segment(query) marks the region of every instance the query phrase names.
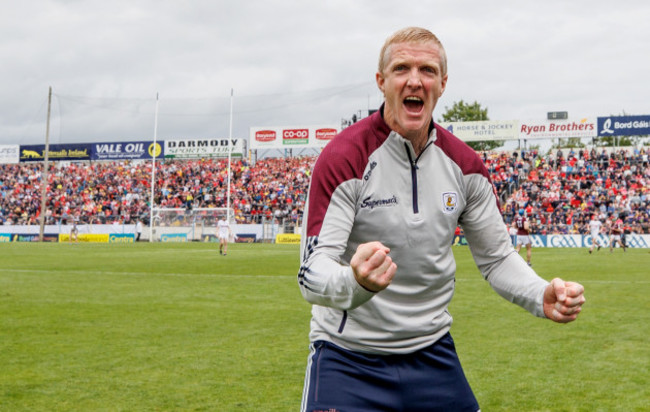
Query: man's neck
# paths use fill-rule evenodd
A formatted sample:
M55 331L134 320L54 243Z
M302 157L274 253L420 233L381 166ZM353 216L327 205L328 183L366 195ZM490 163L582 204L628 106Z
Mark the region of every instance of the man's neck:
M424 149L428 141L429 135L428 129L427 131L421 131L409 133L409 135L403 136L405 139L409 140L414 150L416 157L420 155Z

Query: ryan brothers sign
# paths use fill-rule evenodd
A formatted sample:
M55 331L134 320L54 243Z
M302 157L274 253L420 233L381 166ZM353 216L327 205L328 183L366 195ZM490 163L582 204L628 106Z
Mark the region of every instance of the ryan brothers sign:
M592 138L597 136L597 124L596 119L588 118L584 118L576 121L568 120L545 120L521 121L519 127L519 139L545 139L568 138Z

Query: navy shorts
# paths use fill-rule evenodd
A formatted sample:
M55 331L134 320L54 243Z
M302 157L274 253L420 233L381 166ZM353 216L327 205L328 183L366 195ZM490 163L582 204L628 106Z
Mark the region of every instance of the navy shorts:
M448 333L433 345L413 353L401 355L379 355L348 351L329 342L317 341L312 344L306 373L301 412L395 412L440 411L449 412L462 411L475 412L479 410L478 404L461 367L451 335Z

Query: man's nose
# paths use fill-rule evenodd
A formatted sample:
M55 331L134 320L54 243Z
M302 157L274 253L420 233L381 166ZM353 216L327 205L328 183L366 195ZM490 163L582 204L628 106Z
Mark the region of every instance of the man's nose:
M409 76L407 81L407 85L411 87L417 87L421 86L422 82L421 81L421 75L418 69L414 68L409 72Z

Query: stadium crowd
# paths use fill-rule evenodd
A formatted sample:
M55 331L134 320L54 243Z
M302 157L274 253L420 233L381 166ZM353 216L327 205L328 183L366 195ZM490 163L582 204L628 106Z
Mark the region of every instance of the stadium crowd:
M622 218L627 233L650 233L648 188L650 184L650 168L647 149L626 148L613 151L577 149L557 150L543 156L534 151L493 151L481 153L500 200L505 223L509 224L517 211L523 208L531 223L531 234L588 233L588 222L593 214L604 222ZM87 162L83 163L52 163L48 175L46 224L77 220L81 223L133 223L138 219L148 219L151 190L151 162ZM316 156L259 159L254 163L235 158L231 164L231 206L237 223L259 223L266 219L299 224L307 193L311 168ZM156 164L154 203L159 208L221 208L227 206L228 172L226 160L167 160ZM32 225L39 224L42 164L38 163L0 164L0 224Z
M68 222L76 217L80 223L94 223L109 224L117 221L129 224L138 219L148 219L151 194L151 162L53 163L48 172L48 186L46 211L46 223ZM300 219L309 181L309 173L315 157L296 158L271 158L258 160L254 166L245 160L232 160L231 165L231 204L237 223L259 223L264 219L290 219L296 222ZM228 173L226 160L168 160L156 164L154 202L157 208L223 208L227 207ZM42 163L0 164L0 224L30 225L39 223L41 192L40 184L42 169Z
M484 153L483 157L500 198L505 222L509 224L518 210L523 208L531 224L531 234L589 234L588 222L594 215L607 225L622 219L626 233L650 233L650 224L648 190L650 183L650 168L647 149L621 149L610 152L604 149L599 150L569 149L566 154L562 149L541 157L536 151L516 153Z

